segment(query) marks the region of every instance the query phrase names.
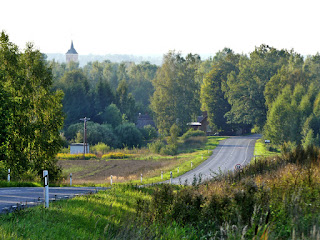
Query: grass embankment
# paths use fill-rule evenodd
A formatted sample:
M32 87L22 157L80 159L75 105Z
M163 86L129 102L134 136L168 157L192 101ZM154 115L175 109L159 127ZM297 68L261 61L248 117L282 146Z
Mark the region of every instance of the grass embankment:
M319 149L312 149L304 150L300 148L294 151L275 158L265 159L261 166L252 165L245 167L240 182L237 173L229 174L207 184L188 187L182 186L159 185L140 189L132 185L116 185L110 190L93 195L83 196L73 199L59 201L51 204L49 209L38 207L4 215L0 215L0 236L4 239L151 239L320 239L320 158ZM250 170L255 167L256 171L252 174Z
M263 158L271 156L275 156L280 155L280 150L277 148L271 147L269 143L266 144L263 139L259 139L255 142L254 157L251 162L252 163L254 163L255 158Z
M35 182L18 182L14 181L8 182L9 181L0 180L0 187L38 187L43 186L39 183Z

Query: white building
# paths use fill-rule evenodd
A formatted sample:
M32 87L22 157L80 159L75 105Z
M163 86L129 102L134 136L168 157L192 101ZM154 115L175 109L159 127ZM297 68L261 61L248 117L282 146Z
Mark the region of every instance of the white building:
M74 143L70 145L70 154L83 154L84 152L84 144L82 143ZM87 142L86 147L86 153L89 153L89 145Z

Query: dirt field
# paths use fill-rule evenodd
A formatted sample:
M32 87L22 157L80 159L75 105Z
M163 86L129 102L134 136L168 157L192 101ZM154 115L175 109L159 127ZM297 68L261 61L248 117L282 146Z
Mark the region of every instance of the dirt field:
M162 169L172 164L174 162L171 160L151 161L149 160L112 160L108 161L100 160L62 160L57 163L63 168L64 182L69 183L69 174L72 173L73 180L73 184L94 183L103 183L110 182L110 175L113 175L113 183L137 179L140 179L141 172L144 176L151 175L160 174Z

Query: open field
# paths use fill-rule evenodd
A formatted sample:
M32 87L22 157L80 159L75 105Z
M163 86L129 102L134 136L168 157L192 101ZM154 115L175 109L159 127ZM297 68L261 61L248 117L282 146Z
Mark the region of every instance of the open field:
M86 184L93 183L97 184L110 183L110 175L114 176L113 177L113 182L121 182L133 180L138 179L141 173L145 176L149 176L157 170L163 169L173 165L180 160L172 160L162 159L157 161L151 160L112 160L108 161L102 160L64 160L57 162L63 169L63 175L67 176L72 172L73 182L75 184ZM63 181L68 183L68 178Z
M197 142L188 148L182 145L181 148L181 153L176 156L164 156L156 154L151 154L141 150L133 150L135 154L133 159L106 160L102 159L94 160L61 160L57 163L62 167L64 177L62 184L69 184L69 174L72 172L73 184L78 185L110 184L110 176L113 175L113 183L134 182L138 182L140 179L140 175L143 174L143 179L152 182L161 181L161 170L164 173L163 180L169 179L169 172L173 170L176 174L179 166L179 174L182 174L192 169L191 166L191 160L193 163L193 168L197 167L202 162L206 160L211 154L213 149L226 137L210 136L207 141L201 144L197 143ZM126 150L126 153L130 154L130 150Z

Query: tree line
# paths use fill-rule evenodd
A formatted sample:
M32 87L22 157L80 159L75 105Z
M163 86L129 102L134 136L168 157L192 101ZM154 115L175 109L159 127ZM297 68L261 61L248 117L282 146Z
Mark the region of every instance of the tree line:
M32 45L27 44L25 51L21 52L16 45L10 42L8 36L2 31L0 54L0 107L1 120L0 132L1 144L0 148L1 160L17 172L32 169L39 172L44 168L54 168L54 157L63 144L63 136L70 141L81 141L82 130L80 118L91 117L90 126L93 134L89 137L92 144L103 142L113 147L134 146L141 146L142 139L154 134L154 129L137 130L134 124L139 113L149 113L153 118L160 134L166 136L170 135L170 129L179 135L187 131L189 122L195 121L202 111L207 112L211 133L232 134L249 132L253 129L257 132L261 132L276 144L287 142L306 146L312 144L319 145L320 101L319 87L320 75L320 55L309 56L305 58L294 50L276 49L267 45L261 45L248 55L235 53L226 47L207 60L201 60L199 55L190 53L185 56L178 52L170 51L164 55L162 65L158 66L145 62L138 64L128 62L114 63L109 61L91 62L80 68L78 64L73 62L67 64L54 61L47 61L45 55L34 49Z

